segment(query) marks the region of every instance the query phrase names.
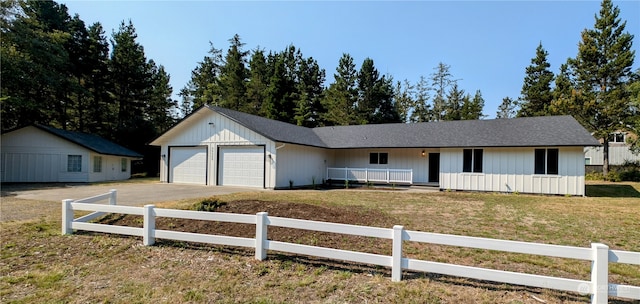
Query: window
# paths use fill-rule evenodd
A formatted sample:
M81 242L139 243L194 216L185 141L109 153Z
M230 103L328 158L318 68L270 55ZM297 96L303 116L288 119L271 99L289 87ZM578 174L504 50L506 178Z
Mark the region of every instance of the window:
M625 143L625 133L614 133L609 135L609 142L612 143Z
M483 149L463 149L463 172L470 172L479 173L483 172Z
M67 171L70 172L81 172L82 170L82 156L80 155L68 155L67 167Z
M388 153L370 153L370 164L388 164Z
M93 168L93 172L101 172L102 170L102 157L100 156L94 156Z
M586 157L585 160L585 165L591 165L591 159L590 157Z
M122 158L121 161L121 170L122 172L126 172L127 170L127 160L126 158Z
M534 174L542 174L557 175L559 171L558 169L559 159L559 149L535 149L534 166ZM590 163L590 158L587 158L589 163Z

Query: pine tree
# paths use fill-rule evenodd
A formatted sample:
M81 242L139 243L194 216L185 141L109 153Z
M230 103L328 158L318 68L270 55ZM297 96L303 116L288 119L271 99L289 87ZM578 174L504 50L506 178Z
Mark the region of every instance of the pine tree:
M137 36L135 29L131 21L127 23L123 21L120 26L118 32L114 32L112 38L112 51L110 63L110 80L113 85L113 94L117 106L116 113L116 133L119 135L124 135L131 131L144 125L144 111L146 107L145 103L149 96L148 91L151 86L150 81L151 77L143 48L136 40Z
M223 66L222 50L215 48L210 42L210 49L208 53L191 73L191 78L184 88L180 90L179 96L182 96L181 109L182 115L186 116L196 109L206 104L216 105L220 105L222 92L220 86L219 79L221 74L221 70Z
M496 118L499 119L507 119L515 117L516 113L516 106L517 106L514 100L513 100L509 97L505 97L500 105L499 104L498 110L496 114Z
M411 116L411 122L427 122L433 120L433 114L429 104L429 92L431 89L425 77L420 75L420 79L416 86L416 90L415 107L413 112Z
M431 74L431 81L433 89L436 94L433 100L433 120L438 121L443 120L445 114L447 99L446 100L447 89L453 84L457 82L452 79L452 75L450 72L450 66L440 62L436 68L434 68L435 72Z
M550 115L549 108L553 99L551 85L555 76L549 69L550 65L547 61L548 54L540 42L536 51L536 56L531 61L531 65L526 68L526 74L521 92L522 96L521 98L522 102L520 110L518 113L518 117L539 116Z
M256 48L252 53L249 63L249 79L247 85L247 92L246 90L247 105L244 110L248 113L256 115L265 115L261 112L262 106L266 98L266 90L269 83L269 73L265 56L263 50Z
M248 52L242 50L243 44L238 34L229 40L231 44L225 58L225 62L221 69L219 81L221 92L220 106L239 111L247 111L247 106L245 101L246 87L249 72L246 67L246 57Z
M340 59L339 64L334 75L334 81L327 90L322 102L323 106L327 111L321 117L324 125L347 125L354 124L356 115L355 108L358 94L356 85L357 77L357 73L353 62L353 58L345 52Z
M622 22L619 17L619 8L614 6L610 0L603 0L599 14L595 18L594 29L585 29L582 33L582 39L578 45L578 54L575 60L572 60L573 69L576 74L576 83L580 96L575 99L579 111L575 113L577 119L598 138L603 140L603 174L607 176L609 169L609 134L625 127L623 123L632 112L630 108L629 91L625 88L631 77L635 53L632 49L633 36L625 31L626 21Z
M24 1L3 3L3 12L2 23L7 25L2 28L1 60L2 94L2 128L7 129L31 123L50 124L67 129L68 113L68 96L73 94L70 78L73 69L70 60L68 46L72 37L68 27L71 20L66 7L51 1Z
M444 120L462 120L462 104L470 102L470 96L466 95L465 94L464 90L460 89L459 88L457 83L453 83L446 97L445 105L444 110L444 114L441 119Z
M325 70L321 69L316 60L312 58L301 58L297 70L298 71L296 89L298 96L295 118L298 125L309 127L315 127L320 125L320 114L324 112L321 102L323 96L324 90L323 84L325 80Z
M471 98L467 95L463 102L461 110L461 120L476 120L480 119L484 117L483 113L484 101L480 90L477 90L473 98Z
M87 118L84 131L102 136L106 138L110 138L112 133L112 127L111 122L115 121L113 105L113 100L108 92L111 92L109 77L109 45L102 26L100 23L95 23L88 28L87 54L86 61L88 76L87 74L85 79L85 87L91 98L91 103L87 110L86 116Z
M410 83L406 78L403 82L397 81L396 86L394 92L394 98L396 103L398 107L398 113L400 118L402 122L409 122L411 118L409 113L415 113L416 103L414 99L415 91L415 86Z

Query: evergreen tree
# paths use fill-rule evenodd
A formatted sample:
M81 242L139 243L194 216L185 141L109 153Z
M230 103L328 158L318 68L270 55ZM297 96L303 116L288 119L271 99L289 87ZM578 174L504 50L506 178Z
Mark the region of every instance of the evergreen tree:
M633 76L632 79L627 87L630 95L630 99L631 107L630 105L631 112L628 117L626 124L631 132L637 135L635 136L629 136L627 139L628 144L630 144L631 149L635 154L640 154L640 69L638 69Z
M266 90L269 83L269 72L264 51L258 48L256 48L252 53L249 63L249 79L247 85L247 92L246 90L247 105L244 110L248 113L256 115L265 115L261 112L262 106L266 98Z
M433 120L438 121L443 120L445 115L447 104L446 93L448 88L453 84L457 82L452 79L452 75L450 72L450 66L440 62L436 68L434 68L435 72L431 74L431 80L433 89L436 95L433 100Z
M526 68L526 74L521 92L522 96L522 102L520 110L518 113L518 117L537 116L542 116L549 115L549 108L553 98L551 86L554 78L553 74L549 69L550 65L547 61L548 54L540 42L536 50L536 56L531 61L531 65Z
M123 21L120 25L118 32L114 32L112 38L112 51L110 63L110 80L113 85L113 95L117 106L116 111L116 131L117 135L124 135L133 130L144 126L144 112L146 109L146 102L149 96L150 81L151 77L143 48L136 40L137 36L135 29L131 21L127 23Z
M215 48L210 42L210 49L208 53L198 65L191 73L191 78L179 94L182 98L181 111L184 116L188 115L194 110L206 104L216 105L220 105L222 92L220 86L219 79L223 65L222 50Z
M295 102L292 98L293 84L287 75L286 55L283 53L272 56L271 57L273 72L270 77L266 93L267 93L266 99L263 106L267 118L291 123L295 123L295 112L296 106Z
M549 109L552 115L570 115L579 111L578 107L580 103L575 99L578 98L579 93L576 89L575 81L571 69L571 60L568 60L568 63L562 64L560 68L560 71L555 80L555 87L553 91L553 99Z
M90 105L87 109L85 127L84 131L102 136L106 138L110 138L112 133L112 127L111 122L115 121L113 105L113 100L108 92L111 92L109 77L109 45L102 26L100 23L95 23L88 28L87 54L86 58L87 74L84 79L85 83L84 85L91 99Z
M7 26L2 28L1 60L2 94L2 130L32 123L50 124L67 129L68 114L67 109L68 95L73 94L69 76L72 72L67 43L72 39L69 29L70 18L66 6L50 1L11 1L3 3L2 22Z
M418 82L416 86L416 92L415 105L414 110L411 116L411 122L427 122L432 120L432 111L428 102L430 97L429 92L431 89L426 78L424 76L420 76L420 80Z
M626 121L631 112L630 107L629 92L626 87L632 75L631 67L634 61L635 53L632 49L633 36L625 31L626 21L621 23L618 7L614 7L610 0L603 0L599 14L595 18L594 29L585 29L582 33L582 39L578 45L578 54L575 60L572 60L573 68L576 74L576 84L580 94L579 98L575 98L577 112L574 114L578 120L598 138L603 139L603 174L607 176L609 169L609 135L625 126L620 123Z
M499 104L498 110L496 114L496 118L499 119L505 119L514 118L516 114L516 106L517 106L514 100L513 100L509 97L505 97L500 105Z
M461 120L476 120L480 119L484 117L483 113L484 101L480 90L477 90L473 98L472 99L467 95L463 102L461 110Z
M302 58L299 63L296 90L298 93L298 98L295 116L296 124L308 127L315 127L320 125L320 114L324 112L321 102L323 96L324 90L323 84L325 80L325 70L321 69L316 60L312 58Z
M395 94L394 98L396 103L398 107L398 113L400 118L402 122L409 122L411 118L409 114L415 113L416 103L414 99L415 91L415 86L410 83L406 78L403 82L397 81L394 93Z
M322 104L326 111L321 117L324 125L349 125L354 123L356 115L355 111L355 107L358 95L356 85L357 77L357 73L353 62L353 58L345 52L340 59L339 64L334 75L334 81L327 90L325 96L322 100Z
M170 84L170 75L167 73L162 65L157 66L153 60L150 60L149 65L151 80L150 96L146 105L145 113L145 118L153 128L155 134L160 134L171 127L175 123L177 116L176 110L178 106L176 101L172 99L172 88Z
M221 69L219 80L221 95L220 106L239 111L246 111L248 107L245 101L246 89L246 84L249 72L245 65L248 52L242 50L243 44L238 34L229 40L231 44L225 58L225 62Z
M357 124L366 124L372 121L376 111L378 104L378 84L380 76L374 65L374 61L370 58L366 58L363 62L358 73L357 78L358 99L356 103L357 111Z
M458 84L454 82L446 97L443 117L440 119L445 120L462 120L462 104L470 102L470 96L466 95L463 89L459 89Z

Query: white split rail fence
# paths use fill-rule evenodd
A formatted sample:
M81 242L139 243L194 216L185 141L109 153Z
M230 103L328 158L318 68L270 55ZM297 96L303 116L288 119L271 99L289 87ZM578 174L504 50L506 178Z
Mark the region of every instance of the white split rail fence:
M276 217L261 212L254 215L206 212L155 208L154 204L141 207L116 206L116 190L112 190L108 193L79 200L62 200L62 234L72 234L74 230L81 230L143 237L143 245L153 245L156 239L163 239L255 248L255 259L260 260L266 259L268 250L272 250L297 254L390 267L393 281L401 281L403 270L419 271L526 286L554 289L591 295L592 303L607 303L609 296L640 300L640 287L620 284L608 283L608 263L622 263L640 265L640 252L611 250L604 244L592 243L590 248L565 246L432 233L405 230L402 226L395 226L391 229ZM402 256L403 241L407 241L537 255L592 261L591 276L589 281L489 269L406 258ZM289 228L388 239L392 241L392 255L390 256L274 241L268 239L268 226ZM155 229L155 217L163 217L239 223L256 225L256 238L249 238L182 232ZM143 216L143 228L109 225L87 222L107 213L127 214ZM74 210L94 211L93 213L74 219ZM109 199L109 205L93 204L98 201Z

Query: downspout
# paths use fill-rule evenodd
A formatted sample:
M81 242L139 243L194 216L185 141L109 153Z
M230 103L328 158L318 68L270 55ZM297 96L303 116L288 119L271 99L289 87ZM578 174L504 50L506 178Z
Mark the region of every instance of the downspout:
M284 147L286 144L287 143L284 143L280 146L275 148L275 150L279 150L279 149Z

